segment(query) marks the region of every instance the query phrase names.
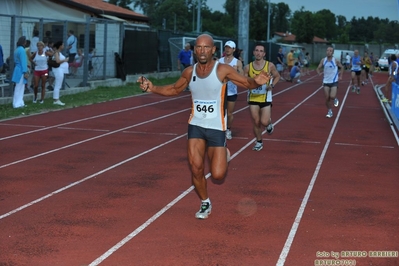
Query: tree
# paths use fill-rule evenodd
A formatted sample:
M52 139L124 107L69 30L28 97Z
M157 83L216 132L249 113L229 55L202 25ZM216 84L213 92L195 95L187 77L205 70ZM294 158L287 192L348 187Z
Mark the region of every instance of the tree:
M305 11L303 5L299 11L295 11L292 20L292 31L296 36L296 41L300 43L312 43L315 35L314 32L314 21L312 12L308 11Z
M115 5L128 9L130 9L131 11L130 5L132 4L133 0L109 0L108 2Z
M253 39L260 40L265 40L266 38L267 29L268 7L268 1L266 0L254 0L250 1L250 15L251 13L249 20L250 20L249 33L249 37Z
M317 17L316 21L314 25L316 27L315 34L317 36L322 38L326 38L329 40L336 38L337 34L337 26L336 22L337 20L335 14L330 11L331 10L324 9L315 13L316 18Z
M277 4L272 4L272 14L274 14L273 21L272 25L271 25L273 30L270 32L284 32L288 31L290 27L288 18L291 16L291 11L288 5L284 3L281 2Z
M190 26L188 18L187 20L188 9L186 5L184 4L184 0L164 0L157 8L154 12L154 17L152 18L152 22L155 26L159 28L161 27L167 29L171 29L178 31L190 31Z
M153 19L155 17L155 13L158 7L162 4L163 0L134 0L134 8L140 8L146 16L147 16L151 19Z

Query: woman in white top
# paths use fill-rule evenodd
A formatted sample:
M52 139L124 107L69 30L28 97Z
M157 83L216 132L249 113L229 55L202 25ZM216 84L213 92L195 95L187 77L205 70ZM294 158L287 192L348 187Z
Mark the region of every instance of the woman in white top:
M60 90L64 79L64 75L68 73L69 73L68 66L69 68L69 66L68 62L69 58L64 56L61 52L64 48L64 43L61 41L59 41L54 44L53 49L54 49L54 53L53 57L56 62L60 64L60 66L58 67L52 67L52 70L54 74L55 80L53 95L53 103L57 105L65 105L65 103L61 102L59 99Z
M31 61L34 62L35 67L34 72L34 98L33 103L37 103L37 97L39 81L40 79L41 81L42 88L41 93L41 98L40 103L44 103L45 93L45 85L47 80L48 74L48 66L47 62L48 58L48 55L44 49L45 46L43 42L39 41L37 44L37 51L31 55Z

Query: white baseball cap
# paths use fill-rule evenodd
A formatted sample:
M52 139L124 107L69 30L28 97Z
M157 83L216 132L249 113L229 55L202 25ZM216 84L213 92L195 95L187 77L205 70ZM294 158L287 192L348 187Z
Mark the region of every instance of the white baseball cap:
M236 48L236 44L232 41L227 41L225 45L225 46L229 46L231 48L235 49Z

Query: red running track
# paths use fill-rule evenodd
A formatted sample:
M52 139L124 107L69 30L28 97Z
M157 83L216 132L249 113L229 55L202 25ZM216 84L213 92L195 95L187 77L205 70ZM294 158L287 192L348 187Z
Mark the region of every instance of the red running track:
M363 87L359 95L348 90L350 73L346 72L337 94L341 102L332 119L326 118L320 76L306 76L302 84L281 82L275 87L272 116L276 129L271 136L264 135L264 149L259 152L252 151L253 140L252 125L243 90L238 97L233 128L233 139L228 142L232 157L225 183L217 184L208 179L208 186L214 213L206 220L197 220L193 217L199 206L199 201L191 186L190 175L186 157L186 134L190 103L189 92L170 98L147 94L99 104L0 121L0 265L174 265L261 265L325 265L343 263L361 265L399 265L399 157L398 144L371 85L385 83L385 74L375 74L371 83Z

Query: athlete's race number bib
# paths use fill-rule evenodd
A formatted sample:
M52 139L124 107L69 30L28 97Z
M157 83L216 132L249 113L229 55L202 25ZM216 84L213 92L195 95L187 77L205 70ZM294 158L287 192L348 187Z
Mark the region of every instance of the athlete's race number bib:
M254 94L266 94L266 85L262 85L256 88L251 90L251 93Z
M216 111L217 105L217 100L194 100L194 116L195 116L202 119L208 119L215 118L217 115L217 109Z

